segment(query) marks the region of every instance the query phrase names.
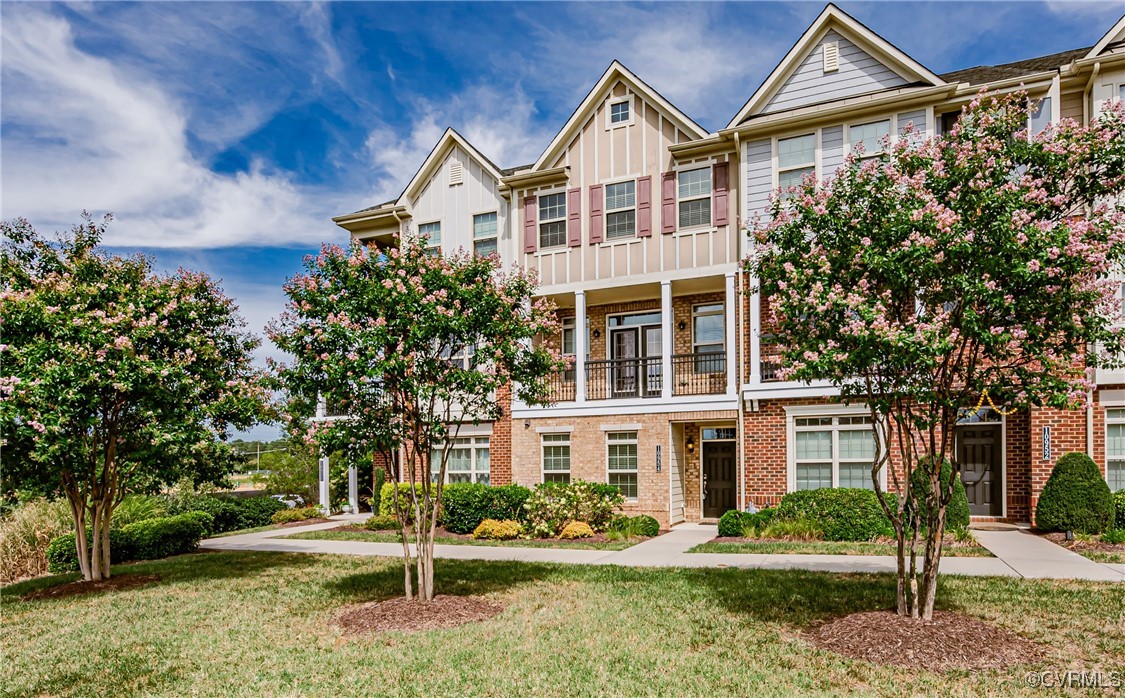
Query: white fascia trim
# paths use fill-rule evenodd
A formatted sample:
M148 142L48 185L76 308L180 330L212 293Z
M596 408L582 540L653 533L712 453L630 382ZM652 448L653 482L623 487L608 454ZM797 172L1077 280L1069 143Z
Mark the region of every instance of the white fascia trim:
M829 385L811 385L795 383L781 383L779 384L770 384L768 388L765 384L756 386L748 384L743 384L743 400L762 400L815 397L836 397L840 395L839 388Z
M631 431L639 431L643 429L643 425L639 423L627 423L623 424L606 424L600 425L600 430L604 432Z
M739 271L739 263L732 262L701 267L696 267L668 272L653 272L596 280L587 280L562 284L540 286L535 295L542 296L606 290L608 288L634 286L659 283L663 281L676 281L710 277L723 278L727 273Z
M847 404L838 403L836 404L808 405L793 405L784 407L787 417L792 417L816 415L821 416L840 416L869 415L870 411L866 404Z
M1114 42L1118 35L1125 33L1125 16L1122 16L1086 55L1085 58L1092 58L1097 57L1106 49L1108 45Z
M534 407L513 403L511 410L512 419L559 418L601 416L605 417L645 414L659 414L713 411L737 411L739 407L738 398L731 398L721 396L703 396L662 400L641 399L631 400L614 400L600 401L596 404L588 402L582 404L574 403L559 404L549 407Z

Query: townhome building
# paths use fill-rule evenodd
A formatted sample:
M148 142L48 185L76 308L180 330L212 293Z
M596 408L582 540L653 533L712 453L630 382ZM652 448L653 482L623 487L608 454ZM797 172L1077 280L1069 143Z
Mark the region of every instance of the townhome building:
M838 8L829 4L724 128L710 134L618 61L607 69L534 164L501 170L452 129L445 133L398 200L333 219L357 240L383 246L395 235L426 235L436 250L471 249L538 272L541 294L556 302L564 330L557 341L575 367L552 378L553 404L542 408L510 401L502 422L473 427L461 444L452 480L526 484L581 479L616 484L625 496L627 512L651 514L664 524L715 519L728 509L770 506L790 491L823 487L871 487L872 427L864 405L842 405L832 386L783 381L770 339L769 299L754 292L755 282L739 269L749 249L747 225L767 214L769 199L809 174L826 181L862 143L863 157L878 157L884 138L922 138L948 132L965 106L983 89L996 93L1025 90L1035 106L1027 127L1034 133L1063 118L1089 121L1111 100L1125 99L1125 18L1117 22L1096 45L1015 62L936 74ZM1030 522L1038 495L1059 455L1069 451L1087 451L1102 468L1112 489L1125 489L1125 371L1098 371L1089 409L967 412L955 435L955 455L961 466L974 518Z

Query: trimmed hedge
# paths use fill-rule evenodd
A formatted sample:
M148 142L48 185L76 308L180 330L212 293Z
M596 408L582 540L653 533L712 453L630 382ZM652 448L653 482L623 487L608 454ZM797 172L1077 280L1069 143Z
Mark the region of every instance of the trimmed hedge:
M455 483L445 486L442 495L442 517L445 529L453 533L464 534L471 533L485 520L490 519L498 521L514 520L521 521L526 513L524 506L532 491L528 488L518 485L493 486L477 483Z
M1117 491L1113 496L1115 505L1115 519L1114 528L1118 530L1125 530L1125 489Z
M506 520L484 519L473 531L471 536L475 539L500 540L510 540L519 537L522 532L522 526L518 521L512 520Z
M765 528L775 517L777 510L773 508L766 508L753 513L734 510L727 511L720 518L718 526L718 537L742 537L745 529L751 527L760 530Z
M396 488L398 492L400 506L406 523L409 524L413 522L414 511L411 494L411 483L396 483L385 483L379 492L379 508L378 512L380 515L396 517L394 500ZM414 485L420 502L422 498L421 482ZM436 497L436 489L431 491L431 497ZM439 525L441 522L442 513L439 513Z
M776 516L780 519L804 519L820 528L824 534L824 539L830 541L867 541L877 537L893 535L893 527L881 508L875 491L861 488L824 488L793 492L785 495L777 508ZM885 493L888 502L895 502L894 495Z
M1111 527L1115 519L1115 507L1114 498L1098 466L1084 453L1067 453L1059 459L1046 483L1036 506L1035 523L1037 528L1047 531L1072 531L1090 534L1100 533Z
M271 517L272 524L283 524L297 522L320 517L321 513L319 507L311 506L313 507L288 508L275 512Z
M952 496L946 510L946 530L954 530L968 528L970 521L970 514L967 494L962 480L959 476L954 484ZM912 471L913 490L915 498L918 502L923 526L928 516L928 499L930 491L930 482L928 474L921 463ZM940 481L944 487L949 481L953 474L952 464L947 460L942 465L940 475Z
M398 531L400 527L394 516L387 516L379 514L368 518L364 523L364 528L368 530L377 531L382 531L391 530Z
M558 537L562 539L579 539L592 537L595 533L587 523L578 521L572 521L563 528Z
M271 525L273 514L287 508L285 504L266 496L245 498L208 495L203 495L171 500L168 509L168 515L177 515L193 511L201 511L210 514L214 521L213 526L208 535Z
M213 526L213 518L207 512L188 512L181 515L144 520L110 531L111 565L134 560L156 559L196 551L199 542ZM78 571L79 566L74 533L69 533L52 540L47 549L48 571L54 573ZM88 538L92 536L92 531L87 530Z

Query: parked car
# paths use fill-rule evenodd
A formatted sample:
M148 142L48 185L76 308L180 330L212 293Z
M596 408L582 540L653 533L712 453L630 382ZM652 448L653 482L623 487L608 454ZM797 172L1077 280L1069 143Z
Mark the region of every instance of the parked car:
M276 494L271 496L271 498L284 503L288 508L305 507L305 500L300 495L290 494L285 495L281 494Z

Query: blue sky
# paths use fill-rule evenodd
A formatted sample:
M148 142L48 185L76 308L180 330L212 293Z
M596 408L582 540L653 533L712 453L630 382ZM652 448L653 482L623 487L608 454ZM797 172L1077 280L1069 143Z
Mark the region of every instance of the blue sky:
M446 126L454 126L502 167L533 162L611 60L617 58L709 130L723 127L820 11L824 3L217 3L0 3L2 26L0 137L0 217L26 216L44 232L70 227L82 210L115 212L109 243L123 250L147 251L163 268L193 267L220 277L255 331L282 308L281 284L321 242L347 239L329 217L396 197ZM1122 3L842 3L841 7L937 73L1093 45L1121 14Z

